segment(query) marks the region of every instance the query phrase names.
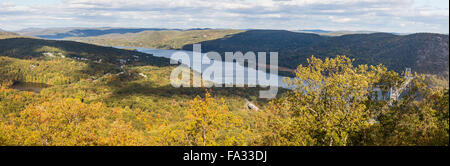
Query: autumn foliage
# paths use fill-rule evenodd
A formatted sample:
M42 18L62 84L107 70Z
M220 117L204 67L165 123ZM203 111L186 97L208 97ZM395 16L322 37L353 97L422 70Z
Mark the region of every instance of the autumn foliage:
M449 116L448 89L429 85L429 81L422 75L414 74L414 78L400 98L389 105L387 101L378 98L387 98L389 89L400 85L405 81L404 74L387 70L384 66L354 65L354 61L344 56L322 60L314 57L309 58L307 67L300 65L295 72L295 78L285 80L288 84L294 86L294 90L283 90L279 97L270 101L256 99L258 89L247 88L217 89L174 88L170 86L169 77L172 67L140 66L131 66L123 68L109 64L89 64L68 59L35 59L27 60L4 57L0 58L0 145L36 145L51 146L58 145L81 146L163 145L176 146L239 146L244 145L299 146L408 145L448 145L449 137ZM13 86L18 82L37 82L51 85L38 93L16 90ZM249 99L260 107L260 111L254 111L247 108L245 99ZM376 93L377 88L382 92Z

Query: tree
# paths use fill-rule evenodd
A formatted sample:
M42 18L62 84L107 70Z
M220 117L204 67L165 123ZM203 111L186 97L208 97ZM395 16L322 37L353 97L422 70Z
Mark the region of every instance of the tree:
M368 127L371 116L371 112L365 104L368 100L374 86L382 77L386 72L386 68L380 65L375 66L360 65L356 67L351 64L354 61L344 56L338 56L333 59L327 58L323 61L314 57L308 59L309 66L304 66L300 65L295 72L296 78L284 80L290 85L296 88L278 100L273 101L269 109L273 113L273 118L269 118L273 133L266 135L266 144L273 145L323 145L327 146L344 145L352 145L351 137L355 135L360 131Z
M448 146L449 138L449 118L448 89L438 89L432 88L427 84L423 75L416 75L407 92L390 108L384 112L382 112L378 119L379 122L370 128L368 138L363 145L407 145L412 146L423 145L434 146L439 145L444 146Z
M230 112L223 98L219 100L215 99L207 92L204 99L198 96L190 102L190 106L186 114L187 121L165 133L164 140L171 140L162 144L172 144L195 146L239 145L243 145L243 136L238 132L232 132L235 130L239 130L238 127L242 124L242 120Z
M78 100L72 99L59 99L59 100L30 106L21 112L19 116L15 116L11 114L8 121L4 121L0 122L0 145L38 145L42 146L67 145L87 146L96 145L144 145L146 140L142 134L134 129L130 124L119 118L117 114L121 114L121 109L111 110L100 103L90 104L86 104L82 103Z

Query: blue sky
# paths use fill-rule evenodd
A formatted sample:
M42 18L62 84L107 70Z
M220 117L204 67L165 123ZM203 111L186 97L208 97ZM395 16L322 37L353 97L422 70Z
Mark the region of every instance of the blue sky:
M341 30L362 30L407 33L424 32L449 33L449 0L329 0L325 1L311 0L223 0L219 1L203 0L71 0L0 0L0 29L15 30L33 27L39 28L56 27L148 27L171 28L213 28L256 29L285 29L289 30L310 29Z

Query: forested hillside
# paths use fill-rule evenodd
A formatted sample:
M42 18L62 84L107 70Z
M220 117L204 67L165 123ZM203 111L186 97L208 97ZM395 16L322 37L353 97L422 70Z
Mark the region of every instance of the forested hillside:
M306 59L313 55L320 58L331 57L338 55L345 55L356 60L355 64L369 64L371 65L384 64L390 69L400 72L408 67L417 72L422 73L443 75L448 77L449 59L449 36L440 34L429 34L425 33L400 36L387 33L360 34L346 35L336 37L320 36L315 34L299 33L286 31L268 30L252 30L237 34L226 38L201 42L203 52L213 51L217 51L222 53L228 51L241 51L245 52L250 51L275 51L279 52L279 66L294 69L301 64L305 65L307 63ZM187 45L182 49L192 50L192 45Z
M123 64L144 65L149 65L164 66L169 64L169 60L165 58L151 56L151 55L133 51L120 49L109 47L105 47L70 41L60 41L24 38L12 38L0 40L0 56L6 56L23 59L28 59L42 57L62 57L83 60L89 62L99 62L115 64L121 64L120 59L127 61Z

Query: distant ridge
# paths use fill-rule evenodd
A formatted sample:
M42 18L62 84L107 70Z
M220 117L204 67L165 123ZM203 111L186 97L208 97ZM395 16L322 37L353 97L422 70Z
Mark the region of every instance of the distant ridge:
M132 33L136 33L144 31L160 31L167 30L169 29L159 28L115 28L104 27L100 28L53 28L43 29L37 28L25 29L17 32L22 35L24 35L33 36L45 39L61 39L71 37L84 37L97 36L109 34L119 34Z
M301 32L305 32L320 33L328 33L333 31L329 31L317 29L306 29L304 30L300 30Z
M201 28L179 29L153 28L133 28L111 27L90 28L70 27L65 28L27 28L16 32L22 35L32 36L45 39L61 39L73 37L92 37L113 34L137 33L145 31L169 31L167 30L176 31L182 31L205 30L209 30L212 28Z
M20 36L19 34L11 32L6 31L2 29L0 29L0 39L2 39L14 37Z
M306 29L305 30L293 31L294 32L307 33L311 33L320 35L325 36L338 36L354 34L367 34L376 33L380 33L382 32L370 31L353 31L345 30L331 31L318 29L314 29L310 30ZM400 33L391 33L393 34L400 35Z

